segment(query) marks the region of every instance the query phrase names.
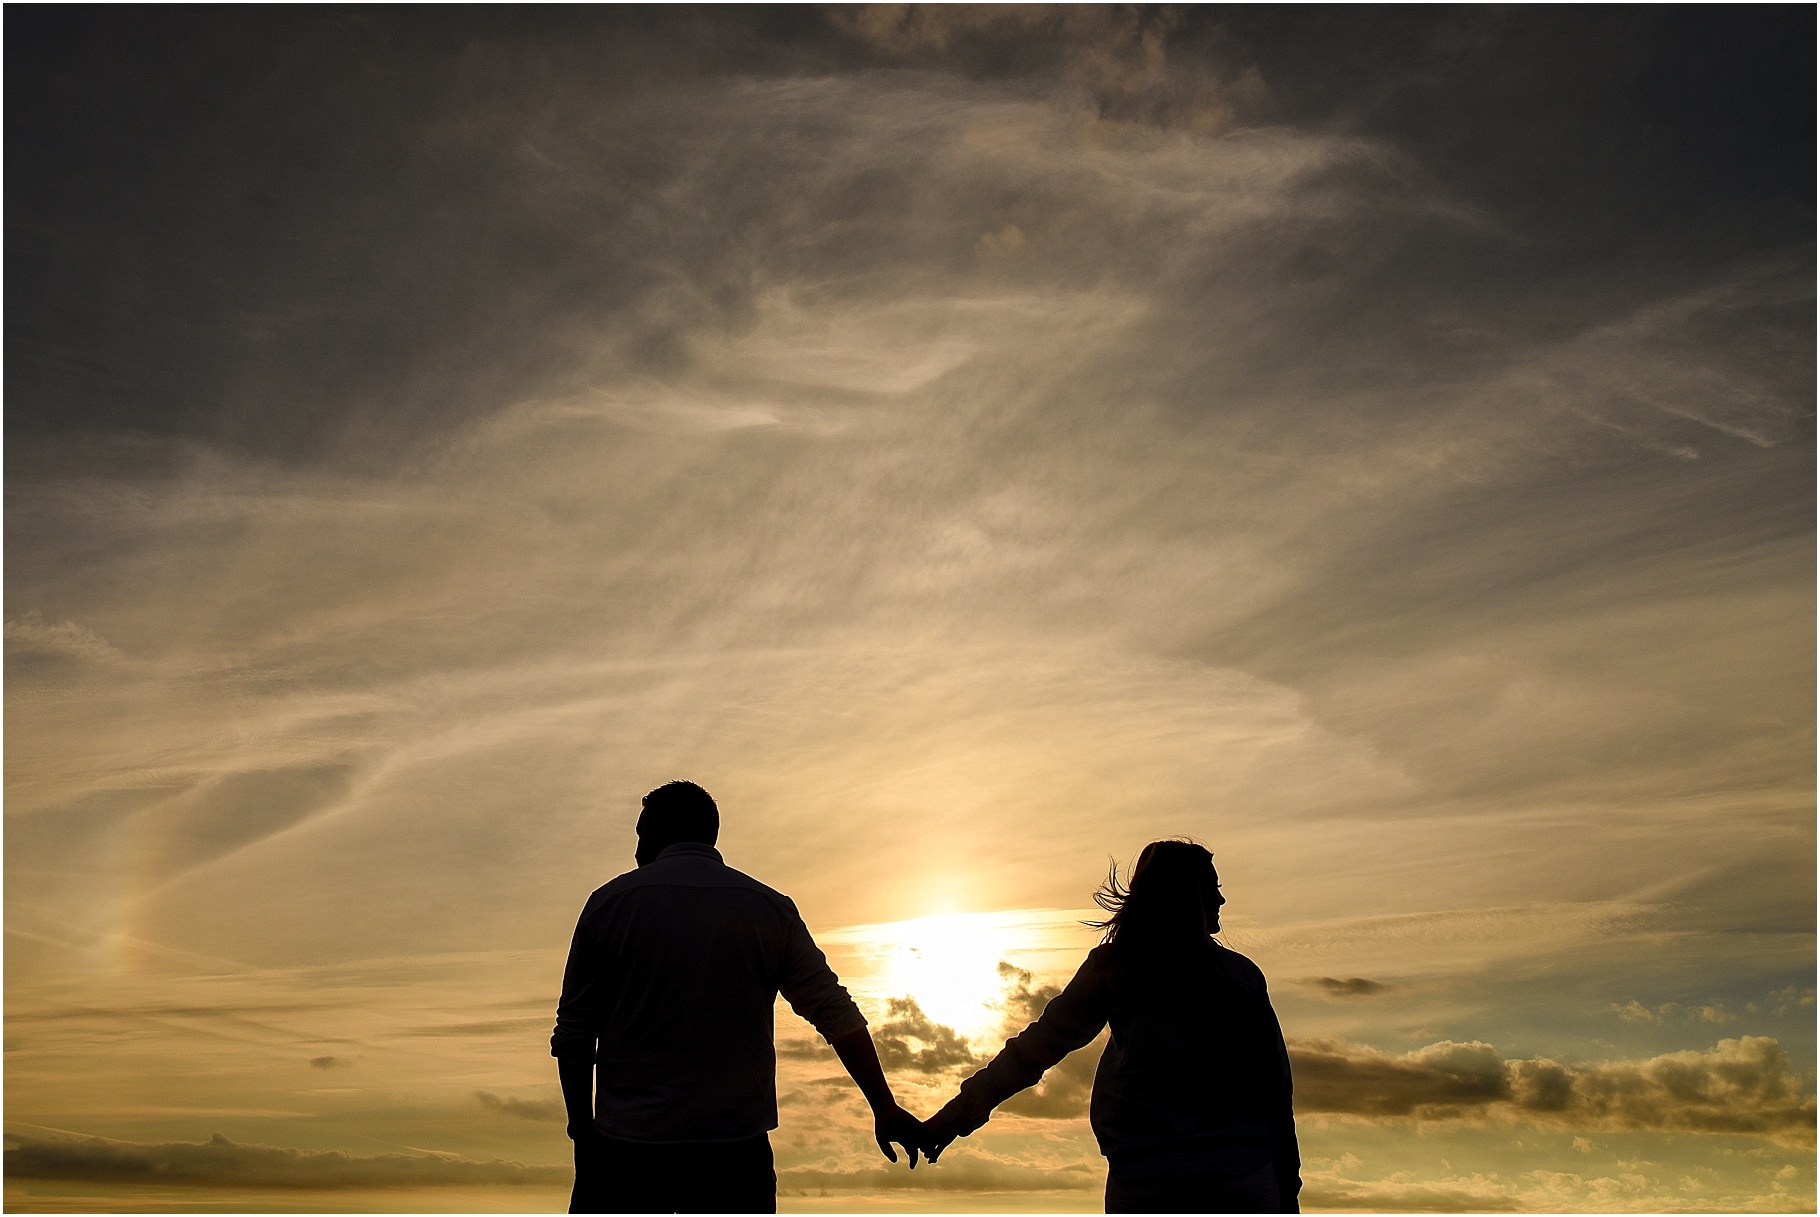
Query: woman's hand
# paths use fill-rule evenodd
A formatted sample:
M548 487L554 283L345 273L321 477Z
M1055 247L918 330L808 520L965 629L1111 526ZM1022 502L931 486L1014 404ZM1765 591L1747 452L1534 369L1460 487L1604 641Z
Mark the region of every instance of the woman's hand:
M939 1156L958 1135L939 1110L936 1115L922 1122L922 1145L929 1162L934 1163L938 1161Z

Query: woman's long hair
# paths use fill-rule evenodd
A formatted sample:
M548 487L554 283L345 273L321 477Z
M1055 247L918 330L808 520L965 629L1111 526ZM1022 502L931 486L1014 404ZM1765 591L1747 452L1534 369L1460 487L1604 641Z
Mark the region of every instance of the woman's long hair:
M1104 931L1103 941L1120 958L1151 957L1204 946L1210 932L1207 914L1217 883L1210 850L1197 842L1181 839L1152 841L1141 851L1127 881L1120 883L1116 861L1110 865L1107 880L1094 894L1095 903L1109 914L1106 920L1084 922L1091 927Z

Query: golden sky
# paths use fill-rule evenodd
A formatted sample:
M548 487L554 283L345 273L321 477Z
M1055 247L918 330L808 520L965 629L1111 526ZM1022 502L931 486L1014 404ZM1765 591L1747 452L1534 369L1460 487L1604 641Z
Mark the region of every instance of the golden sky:
M864 1008L905 1105L930 1113L1079 963L1093 886L1153 837L1190 833L1213 848L1229 900L1225 941L1262 965L1292 1048L1309 1210L1812 1211L1815 1201L1813 10L873 8L858 9L9 11L6 443L5 1196L9 1210L540 1210L564 1203L568 1150L547 1039L568 935L587 892L630 865L639 795L686 776L720 800L727 861L791 895ZM875 1157L859 1097L805 1024L781 1010L778 1157L785 1210L1091 1211L1104 1177L1084 1116L1092 1049L914 1176Z

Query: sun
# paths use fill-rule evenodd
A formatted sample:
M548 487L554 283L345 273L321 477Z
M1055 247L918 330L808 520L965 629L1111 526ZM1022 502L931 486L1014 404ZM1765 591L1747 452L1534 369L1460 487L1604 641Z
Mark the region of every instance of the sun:
M1023 1001L1014 1014L1009 1008L1016 986L1023 984L1047 985L1061 981L1076 966L1085 947L1081 919L1093 910L1049 908L1025 908L970 912L946 912L892 922L852 925L816 933L816 940L836 953L840 974L856 996L874 1004L869 1012L885 1018L890 999L911 998L929 1019L972 1041L976 1049L989 1051L1000 1036L1021 1030L1025 1019L1036 1013Z
M890 935L881 935L884 951L882 983L890 994L911 996L930 1019L971 1038L996 1028L1003 1011L994 1004L1003 992L1005 981L998 967L1015 945L1010 935L988 914L953 913L923 917L890 924Z

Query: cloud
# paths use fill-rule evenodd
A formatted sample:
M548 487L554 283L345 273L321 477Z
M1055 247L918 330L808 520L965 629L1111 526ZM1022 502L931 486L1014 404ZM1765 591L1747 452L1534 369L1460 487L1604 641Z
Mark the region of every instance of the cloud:
M1557 953L1652 930L1664 911L1662 906L1627 900L1591 900L1501 905L1470 904L1411 913L1373 915L1242 930L1233 936L1244 947L1287 962L1306 960L1318 968L1369 956L1381 967L1427 974L1458 972L1517 960L1545 951ZM1376 834L1367 826L1365 836Z
M1397 1056L1336 1041L1295 1042L1291 1047L1298 1111L1442 1120L1499 1113L1530 1122L1609 1131L1663 1131L1749 1134L1788 1145L1813 1145L1816 1103L1775 1038L1749 1036L1721 1040L1710 1050L1676 1052L1637 1061L1614 1061L1571 1066L1547 1058L1504 1059L1490 1044L1443 1042Z
M160 879L198 867L327 812L350 792L354 769L347 764L326 764L303 767L230 773L204 781L190 791L141 813L142 831L158 845L148 862Z
M1781 254L1718 273L1707 282L1668 296L1644 300L1619 316L1598 320L1529 353L1476 386L1483 403L1544 424L1534 440L1555 450L1585 452L1600 446L1599 433L1574 424L1587 424L1640 449L1684 461L1725 451L1729 440L1769 450L1800 435L1813 415L1787 358L1787 323L1811 306L1810 258Z
M542 1016L526 1016L517 1018L494 1020L456 1022L408 1028L402 1032L411 1036L464 1038L468 1037L523 1036L531 1029L545 1027L551 1022L550 1018Z
M1361 1177L1363 1163L1353 1157L1338 1169L1305 1160L1302 1197L1304 1210L1382 1212L1776 1212L1802 1208L1799 1198L1786 1192L1787 1176L1723 1179L1690 1163L1659 1163L1620 1158L1572 1170L1523 1168L1535 1160L1535 1145L1531 1143L1512 1146L1516 1158L1493 1159L1498 1169L1463 1171L1454 1163L1423 1168L1387 1170L1375 1177ZM1590 1151L1576 1137L1572 1152L1582 1157Z
M1027 243L1023 231L1014 224L1008 224L996 231L983 234L975 247L983 257L994 258L1013 258L1021 254Z
M1071 1191L1103 1186L1103 1166L1096 1162L1074 1162L1049 1167L1004 1160L986 1152L957 1152L957 1146L949 1148L938 1163L919 1166L915 1172L881 1166L852 1170L833 1170L805 1167L779 1170L779 1194L813 1192L823 1189L837 1193L926 1191L949 1192L971 1191L984 1193Z
M1311 1111L1344 1111L1358 1114L1406 1116L1421 1111L1481 1107L1509 1096L1504 1061L1489 1044L1442 1042L1399 1057L1354 1048L1339 1041L1311 1041L1291 1046L1297 1109Z
M1003 1104L1001 1110L1030 1118L1063 1120L1081 1118L1087 1115L1094 1077L1107 1038L1104 1034L1048 1069L1038 1084L1013 1096ZM999 1000L1005 1009L1005 1028L1013 1034L1041 1015L1050 1000L1061 992L1059 985L1035 985L1033 973L1001 960L998 970L1006 989Z
M1619 1126L1671 1130L1748 1133L1811 1146L1814 1140L1815 1100L1792 1070L1786 1053L1777 1040L1759 1035L1720 1040L1712 1050L1675 1052L1640 1062L1617 1062L1586 1067L1572 1075L1572 1101L1563 1110Z
M1304 982L1325 996L1343 998L1373 997L1387 991L1389 986L1383 983L1359 977L1341 979L1329 977L1318 977Z
M1402 1172L1399 1177L1384 1181L1359 1182L1354 1180L1305 1178L1300 1199L1305 1211L1420 1212L1515 1212L1527 1209L1522 1197L1511 1193L1515 1190L1492 1177L1417 1179L1412 1172Z
M887 998L888 1019L871 1027L881 1062L888 1072L901 1071L932 1076L947 1075L957 1082L990 1062L991 1054L976 1052L969 1040L925 1015L913 997ZM1049 1069L1039 1084L1012 1097L1002 1106L1006 1112L1041 1119L1072 1119L1085 1116L1093 1078L1104 1043L1104 1035ZM1014 1034L1040 1015L1050 999L1060 992L1059 986L1035 984L1033 973L1001 960L997 970L1004 988L995 1003L1002 1008L1006 1034ZM826 1054L814 1041L790 1039L779 1043L779 1056L812 1059Z
M888 1020L873 1028L872 1034L881 1062L887 1070L907 1070L920 1073L940 1073L959 1067L985 1063L972 1052L967 1040L949 1027L930 1020L912 997L898 997L887 1000Z
M492 1111L523 1119L544 1122L562 1122L567 1118L564 1104L559 1098L542 1100L528 1100L499 1095L489 1091L480 1090L475 1092L475 1097L481 1105Z
M1719 1024L1736 1021L1738 1015L1729 1010L1723 1001L1703 1005L1687 1006L1674 1002L1667 1002L1653 1008L1647 1007L1636 999L1620 1005L1614 1004L1611 1008L1623 1022L1642 1023L1676 1021L1686 1021L1710 1024Z
M277 1188L309 1190L427 1186L550 1185L566 1181L569 1168L497 1160L477 1161L452 1155L394 1154L363 1156L336 1151L313 1151L235 1142L218 1133L203 1143L173 1142L152 1144L94 1138L82 1140L45 1139L7 1134L4 1165L8 1177L141 1184L154 1181L164 1185L230 1188Z
M117 983L115 1003L88 1005L93 993L80 994L85 1004L77 1005L67 991L50 995L20 985L9 997L8 1022L47 1056L14 1058L15 1078L28 1074L30 1061L52 1078L59 1072L54 1063L61 1053L81 1051L86 1043L157 1045L160 1057L179 1058L191 1053L209 1063L195 1067L198 1078L223 1067L243 1045L257 1045L262 1055L288 1058L303 1045L358 1042L343 1036L323 1034L324 1027L343 1016L347 1007L334 996L291 991L278 1001L240 1000L279 992L280 984L239 986L223 961L215 961L216 975L182 993L189 1001L160 1000L158 978L145 988ZM320 1053L305 1059L310 1067L321 1070L350 1066L350 1058ZM155 1101L171 1103L177 1096L154 1089ZM208 961L186 959L183 966L206 965Z
M780 1031L776 1041L776 1051L779 1058L830 1061L836 1059L826 1041L817 1037L791 1035Z
M1063 100L1077 95L1100 118L1213 134L1226 130L1242 118L1256 118L1269 109L1269 90L1255 65L1223 72L1207 58L1170 53L1170 44L1183 25L1180 10L1101 6L887 4L831 7L826 11L832 26L875 51L910 63L969 63L998 75L1014 64L1019 75L1049 80Z
M1762 1010L1779 1017L1797 1011L1813 1009L1816 1003L1816 990L1811 987L1788 986L1771 992L1760 1002L1747 1003L1747 1010L1753 1013Z
M1104 1033L1092 1042L1070 1054L1046 1072L1039 1084L1008 1099L999 1109L1013 1114L1040 1119L1062 1120L1082 1118L1087 1116L1095 1075L1108 1038Z
M54 696L90 682L125 679L137 666L96 630L72 620L51 622L34 610L5 619L4 636L8 688L16 695L40 690Z
M1041 1015L1050 1001L1062 991L1059 985L1049 984L1035 985L1033 972L1002 960L996 966L1003 988L995 1003L1003 1009L1007 1029L1018 1030Z
M49 622L36 612L29 612L16 617L8 617L4 624L4 641L25 651L33 651L91 662L115 661L121 658L121 652L92 629L71 621Z

